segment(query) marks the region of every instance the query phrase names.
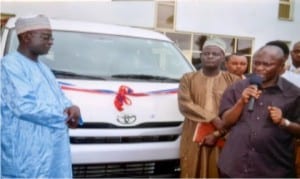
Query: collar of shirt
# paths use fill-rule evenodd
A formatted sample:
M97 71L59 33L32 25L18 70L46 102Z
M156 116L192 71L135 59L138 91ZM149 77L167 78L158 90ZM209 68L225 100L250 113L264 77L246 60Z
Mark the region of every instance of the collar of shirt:
M272 85L274 86L270 86L264 89L266 89L266 90L270 89L274 89L278 88L284 93L286 93L287 87L286 88L287 83L286 85L286 80L281 77L279 77L276 83L277 84Z

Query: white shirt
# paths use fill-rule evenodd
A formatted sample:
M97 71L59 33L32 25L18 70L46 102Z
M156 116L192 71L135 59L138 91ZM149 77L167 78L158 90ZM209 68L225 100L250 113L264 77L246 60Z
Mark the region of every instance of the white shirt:
M296 68L295 66L291 65L290 68L285 71L282 75L282 77L283 77L292 83L299 87L300 87L300 68Z
M296 68L293 64L291 64L288 69L289 71L299 74L300 72L300 67Z

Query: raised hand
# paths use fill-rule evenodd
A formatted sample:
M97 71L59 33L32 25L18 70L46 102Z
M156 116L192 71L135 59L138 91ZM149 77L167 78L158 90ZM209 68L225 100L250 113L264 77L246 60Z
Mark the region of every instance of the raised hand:
M268 106L269 113L273 123L276 124L278 124L278 126L281 122L283 117L282 116L282 110L280 108L273 106Z

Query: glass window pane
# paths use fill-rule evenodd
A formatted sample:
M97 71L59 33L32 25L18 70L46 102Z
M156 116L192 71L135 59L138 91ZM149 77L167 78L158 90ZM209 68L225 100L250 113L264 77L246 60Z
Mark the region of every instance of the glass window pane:
M209 36L203 35L194 35L193 44L193 51L202 51L202 47L204 43L208 37Z
M1 26L0 24L1 30L3 30L1 29L5 26L6 22L10 19L8 18L15 17L15 14L0 13Z
M247 69L246 73L250 73L252 71L251 68L251 56L246 56L248 63Z
M41 56L41 60L45 63L53 70L71 73L73 75L78 74L73 78L92 77L103 77L105 78L114 75L140 75L161 76L169 78L180 79L184 73L191 71L191 66L177 48L175 48L174 44L164 41L130 37L117 35L85 33L53 30L55 42L48 54ZM18 45L17 37L14 30L13 33L8 37L12 37L6 52L14 51ZM138 80L146 80L144 77Z
M237 39L237 53L245 54L250 55L252 51L252 40L244 39Z
M289 19L290 17L290 5L286 4L280 4L279 7L279 18L284 18Z
M192 55L192 63L196 69L200 69L201 68L201 64L200 53L194 52Z
M290 0L279 0L282 2L288 2L289 4Z
M226 53L229 53L230 54L234 52L234 48L235 42L234 38L218 37L225 41L227 49L226 48Z
M191 48L191 34L187 34L173 33L168 33L167 31L166 36L167 36L176 43L178 47L182 50L190 50Z
M157 18L157 27L160 28L164 28L173 29L174 25L174 2L169 2L171 3L158 3Z

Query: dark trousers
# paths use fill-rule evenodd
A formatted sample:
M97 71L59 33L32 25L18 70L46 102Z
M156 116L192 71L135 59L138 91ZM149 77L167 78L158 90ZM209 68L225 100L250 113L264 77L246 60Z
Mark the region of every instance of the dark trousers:
M232 178L230 177L223 172L219 169L218 168L219 174L219 178Z

